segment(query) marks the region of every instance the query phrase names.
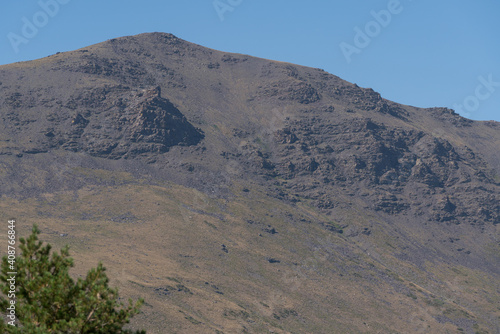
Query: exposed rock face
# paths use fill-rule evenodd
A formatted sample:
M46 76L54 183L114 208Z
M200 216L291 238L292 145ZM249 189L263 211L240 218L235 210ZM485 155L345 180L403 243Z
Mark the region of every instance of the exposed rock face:
M212 135L212 154L219 157L220 151L231 152L226 158L235 160L247 169L245 173L286 180L277 195L290 200L305 196L322 209L330 210L341 202L336 196L341 190L363 200L368 208L388 214L410 214L437 222L482 224L499 222L498 186L493 169L498 168L498 159L492 154L484 156L474 148L426 129L427 124L442 124L453 130L470 131L470 137L478 136L474 122L464 119L447 108L434 108L411 113L412 109L384 99L377 92L348 83L319 69L307 69L290 64L257 60L247 56L219 53L192 45L168 34L151 34L140 40L144 47L132 47L139 39L128 37L108 41L103 48L88 48L75 51L67 61L53 60L46 73L54 73L54 82L73 80L74 88L59 86L57 94L43 83L23 90L7 83L18 75L16 71L2 73L6 83L0 87L3 97L2 110L4 130L14 138L19 133L18 148L8 144L0 148L0 154L36 154L59 148L111 159L134 158L168 152L171 147L198 145L204 137L204 132L191 124L183 114L169 99L162 97L160 86L185 104L188 117ZM211 170L220 170L219 161L212 161ZM229 135L223 129L232 129L233 136ZM190 171L198 170L192 161ZM204 113L206 101L210 112ZM494 121L488 128L497 129Z
M288 79L276 82L261 88L258 93L258 97L271 97L276 98L279 100L283 100L294 101L303 104L308 104L316 102L320 100L321 96L315 88L306 82L304 81L292 78L288 78Z
M288 122L285 127L276 131L270 140L275 148L272 154L257 151L257 155L265 157L266 163L259 162L255 164L264 174L274 177L278 176L288 179L283 185L289 192L304 195L316 202L318 209L333 209L338 189L345 189L346 193L361 197L375 210L390 214L411 213L435 221L459 224L466 221L471 224L500 223L500 211L498 189L488 172L487 163L464 147L458 150L447 140L431 136L422 131L410 130L379 124L368 118L358 118L344 122L322 117L320 109L316 115ZM257 147L248 147L248 156ZM423 196L415 197L416 188ZM482 191L476 191L480 186Z
M114 159L134 157L143 154L165 153L170 147L178 145L185 146L198 144L204 137L202 131L191 125L180 111L167 99L161 97L161 91L159 87L135 91L116 87L107 89L97 89L71 100L71 105L78 110L85 108L93 108L84 114L78 113L71 119L69 130L58 135L52 135L49 139L54 147L56 143L61 144L66 149L77 151L83 151L95 156ZM58 130L51 130L52 134ZM59 124L61 129L64 124ZM89 100L88 96L93 96Z

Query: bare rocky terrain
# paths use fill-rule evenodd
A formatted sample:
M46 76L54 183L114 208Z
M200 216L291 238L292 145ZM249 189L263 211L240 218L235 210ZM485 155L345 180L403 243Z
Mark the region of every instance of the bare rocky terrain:
M8 215L17 217L26 233L34 222L39 224L46 240L60 246L70 243L77 265L75 276L100 260L109 268L109 276L126 297L145 297L146 305L131 326L145 328L151 333L496 333L500 330L500 244L497 238L500 220L500 123L471 121L446 108L422 109L385 100L375 91L352 84L322 70L208 49L182 40L170 34L151 33L117 39L33 61L0 66L0 209Z

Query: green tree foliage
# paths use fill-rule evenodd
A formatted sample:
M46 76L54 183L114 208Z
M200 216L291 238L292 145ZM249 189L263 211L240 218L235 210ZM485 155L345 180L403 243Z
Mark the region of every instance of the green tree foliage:
M38 238L40 231L35 224L30 236L26 239L19 238L21 254L16 259L16 268L17 274L15 278L16 294L15 314L17 318L17 326L8 325L4 318L0 319L0 333L27 333L40 334L53 333L132 334L144 334L144 331L133 332L123 328L138 311L143 303L142 299L135 304L129 299L127 306L120 302L117 289L113 289L108 286L109 280L105 273L105 269L101 263L96 267L90 270L84 279L80 278L75 282L69 275L69 269L73 267L73 259L69 257L69 246L64 247L59 254L51 251L51 245L42 243ZM10 273L8 259L5 255L2 259L0 278L0 290L4 297L0 296L0 312L5 313L10 304L7 298L10 287Z

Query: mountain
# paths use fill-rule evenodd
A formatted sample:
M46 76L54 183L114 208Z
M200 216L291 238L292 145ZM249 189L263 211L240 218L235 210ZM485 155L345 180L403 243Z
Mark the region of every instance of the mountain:
M76 266L74 275L80 275L101 260L108 269L112 285L119 286L122 296L147 300L142 312L131 325L155 333L494 333L500 332L500 244L497 236L500 220L500 123L469 120L446 108L423 109L388 101L371 89L362 88L319 69L212 50L182 40L170 34L150 33L116 39L37 60L0 66L0 209L5 217L17 217L20 235L27 235L33 223L40 225L42 239L59 247L69 243Z

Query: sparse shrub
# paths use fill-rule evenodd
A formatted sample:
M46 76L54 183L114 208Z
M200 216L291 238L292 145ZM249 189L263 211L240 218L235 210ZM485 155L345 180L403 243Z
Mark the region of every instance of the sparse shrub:
M407 294L407 296L415 300L417 299L417 296L414 294L410 292L410 293Z
M428 305L436 307L440 307L444 305L446 303L442 300L437 298L435 298L431 300L426 300L426 302Z

